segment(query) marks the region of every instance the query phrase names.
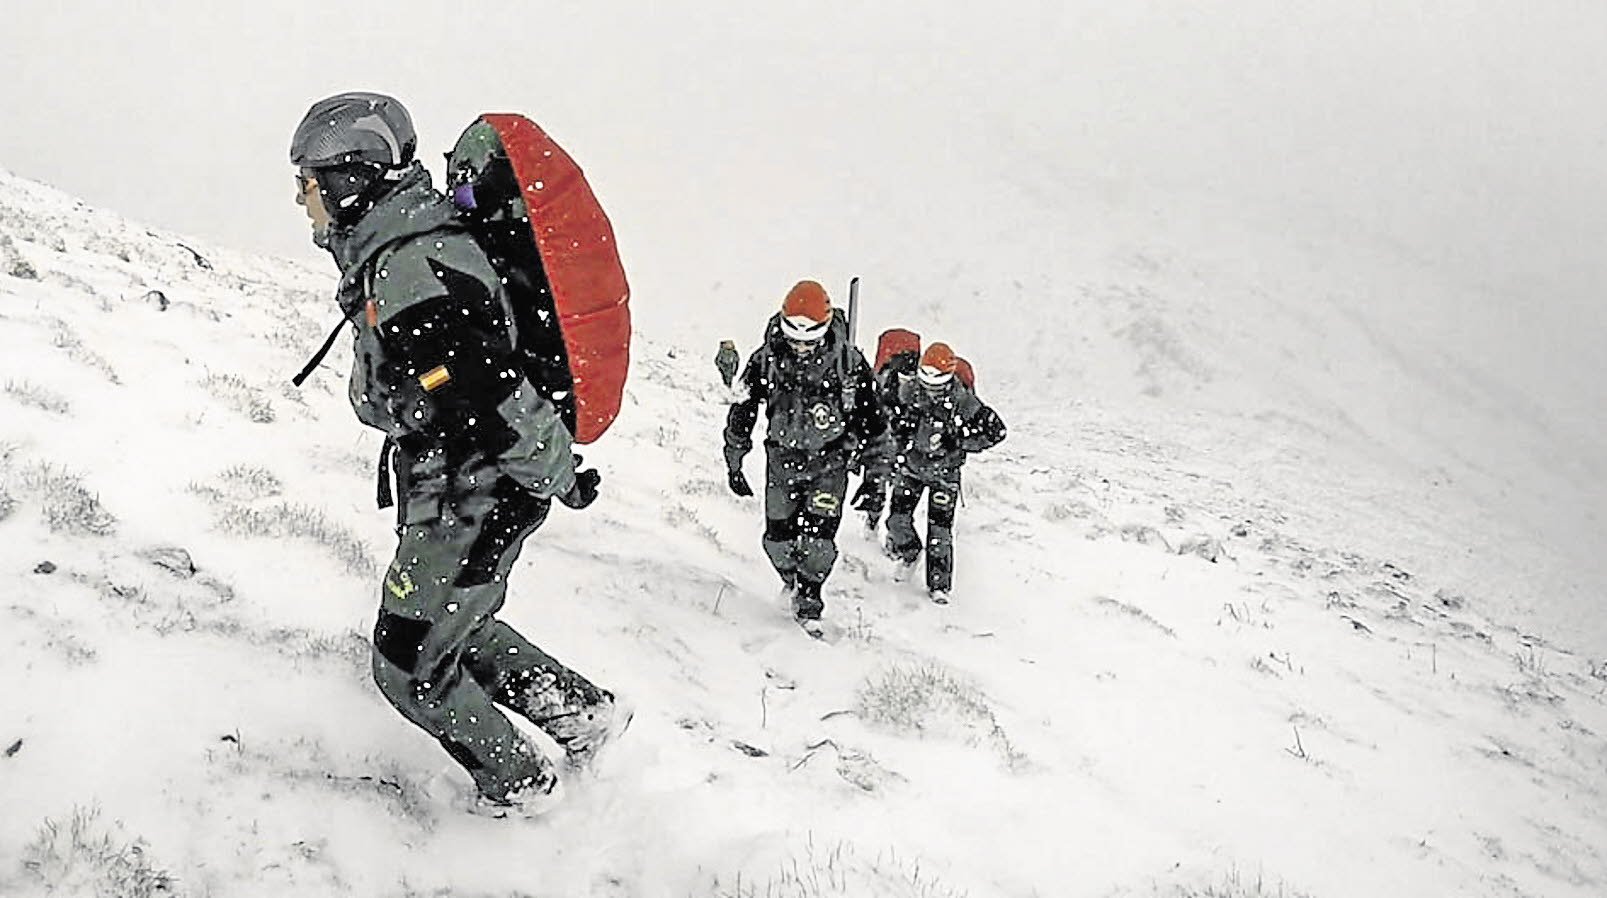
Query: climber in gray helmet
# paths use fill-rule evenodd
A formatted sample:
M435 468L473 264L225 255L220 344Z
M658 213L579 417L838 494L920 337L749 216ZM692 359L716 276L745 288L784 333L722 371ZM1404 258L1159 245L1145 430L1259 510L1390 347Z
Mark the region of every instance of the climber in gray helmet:
M428 171L414 159L417 139L408 111L394 98L372 93L344 93L314 103L295 131L288 156L297 169L298 200L311 220L314 242L330 251L341 272L336 301L356 331L349 397L359 421L387 435L380 463L381 508L391 503L391 469L395 469L398 547L382 583L372 659L375 680L388 702L437 741L467 771L478 789L477 806L494 814L539 813L558 799L559 769L497 706L525 716L562 746L570 769L582 768L629 722L630 714L610 693L553 659L496 616L506 597L507 579L525 539L545 521L554 498L577 510L594 501L600 477L595 470L578 470L571 435L550 401L534 388L516 360L508 293L483 249L458 223L455 207L433 187Z

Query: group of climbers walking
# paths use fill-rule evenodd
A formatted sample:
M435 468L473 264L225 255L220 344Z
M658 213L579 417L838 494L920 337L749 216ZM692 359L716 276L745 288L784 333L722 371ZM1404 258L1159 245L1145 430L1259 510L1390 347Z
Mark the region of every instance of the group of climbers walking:
M906 580L925 550L927 595L937 604L948 604L953 582L953 523L961 495L961 471L968 455L994 446L1005 437L1005 425L995 412L976 397L971 367L943 342L921 348L918 334L894 328L880 337L875 369L851 340L849 322L817 281L803 280L791 287L735 383L739 398L730 407L724 431L724 453L730 487L738 497L754 495L742 469L761 404L766 408L764 551L780 577L798 623L814 637L822 634L823 586L837 559L836 539L843 516L850 472L863 477L850 506L865 515L866 532L874 538L884 508L888 511L885 550L896 563L894 579ZM923 495L927 500L927 531L923 541L913 519ZM735 348L728 342L720 348L729 372Z

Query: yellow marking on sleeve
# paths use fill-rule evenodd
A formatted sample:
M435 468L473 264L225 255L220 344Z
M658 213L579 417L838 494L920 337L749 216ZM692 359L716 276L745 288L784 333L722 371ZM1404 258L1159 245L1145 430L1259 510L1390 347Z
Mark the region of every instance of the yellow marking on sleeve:
M450 381L451 377L446 365L441 365L425 373L419 377L419 381L426 391L432 391Z

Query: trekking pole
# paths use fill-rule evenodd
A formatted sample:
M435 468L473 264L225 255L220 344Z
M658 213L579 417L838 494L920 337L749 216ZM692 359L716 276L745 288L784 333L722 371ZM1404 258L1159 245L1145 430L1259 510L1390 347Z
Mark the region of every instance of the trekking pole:
M849 287L849 305L848 320L850 336L850 345L857 345L858 295L859 277L855 276L851 279Z

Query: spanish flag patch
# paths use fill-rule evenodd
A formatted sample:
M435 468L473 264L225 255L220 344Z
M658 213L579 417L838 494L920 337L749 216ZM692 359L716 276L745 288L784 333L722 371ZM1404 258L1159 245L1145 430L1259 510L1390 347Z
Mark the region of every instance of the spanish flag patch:
M419 377L419 381L426 391L433 391L451 380L451 376L446 366L441 365L425 373Z

